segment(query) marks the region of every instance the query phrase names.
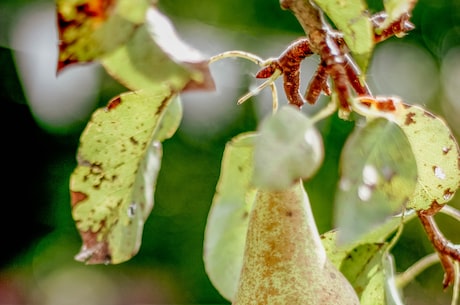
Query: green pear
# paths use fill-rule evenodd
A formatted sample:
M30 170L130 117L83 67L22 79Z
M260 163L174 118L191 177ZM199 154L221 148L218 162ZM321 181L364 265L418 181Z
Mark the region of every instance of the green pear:
M353 288L347 280L328 260L317 229L306 192L301 180L287 189L279 191L265 190L258 189L253 209L250 216L242 269L236 294L232 305L294 305L298 304L319 305L340 305L359 304L359 300Z

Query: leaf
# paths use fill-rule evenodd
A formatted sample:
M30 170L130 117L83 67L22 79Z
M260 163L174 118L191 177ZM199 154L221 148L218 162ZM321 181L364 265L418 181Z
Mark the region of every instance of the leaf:
M131 90L150 89L160 83L167 83L174 91L191 90L214 90L215 86L208 68L208 61L198 51L193 49L179 39L170 21L154 7L150 7L151 0L112 0L108 1L96 0L57 0L57 9L60 45L58 72L73 63L82 63L100 60L110 75Z
M391 216L401 211L415 189L417 178L417 169L416 162L409 143L399 126L392 122L382 118L378 118L371 121L362 127L357 127L347 140L342 152L341 161L341 175L335 199L335 223L339 231L339 242L348 243L358 240L366 233L381 225Z
M349 281L358 293L361 305L385 305L384 277L382 263L382 257L386 248L386 244L363 244L350 251L345 259L342 263L340 270Z
M150 3L150 0L112 0L108 1L98 0L56 0L56 6L59 36L59 56L58 71L73 63L92 61L106 54L111 52L126 42L130 38L136 27L144 22L145 14Z
M379 242L374 242L374 238L366 238L357 243L342 245L337 245L338 231L334 230L324 233L321 237L327 253L328 257L331 261L345 276L358 294L361 305L369 304L370 305L387 305L384 301L385 294L384 283L384 279L385 275L383 271L382 259L386 252L388 244L384 242L384 238L379 240ZM396 220L400 223L400 219Z
M84 243L76 259L92 264L103 263L120 263L129 259L138 252L141 241L143 226L153 207L154 200L153 196L157 175L160 168L162 152L160 141L173 134L177 128L181 113L177 105L177 98L167 87L153 91L143 91L124 94L111 101L105 109L98 109L93 115L81 136L78 152L78 164L71 176L70 183L72 202L72 215Z
M324 156L323 145L321 136L314 126L312 122L295 107L288 105L281 108L278 112L264 120L259 129L260 136L256 139L254 155L254 173L253 182L255 186L274 190L287 188L300 178L305 179L312 177L321 165Z
M154 8L147 9L146 23L138 27L129 40L124 45L102 58L102 63L107 72L115 79L131 90L136 90L155 87L159 83L169 85L173 91L192 90L214 90L215 86L208 67L208 61L202 57L200 53L183 43L177 36L173 27L167 18Z
M391 24L399 19L406 13L411 11L415 5L417 1L415 0L384 0L383 2L386 14L387 14L386 18L383 23L379 27L380 29L384 29L388 28Z
M159 108L159 112L164 111L158 125L155 130L154 137L157 140L161 142L172 137L175 133L179 127L183 114L183 110L181 101L178 97L172 99L169 103L164 110L160 109Z
M338 244L338 233L337 228L324 233L321 236L322 242L326 250L328 257L334 265L339 269L348 252L361 245L366 244L380 244L385 242L389 236L395 232L401 225L408 222L416 217L416 213L413 211L409 211L405 213L403 220L399 215L390 218L382 224L370 231L365 232L361 237L361 238L345 244Z
M226 146L222 159L221 172L206 225L204 243L204 260L206 271L213 285L226 299L231 300L235 294L242 265L250 212L255 198L256 190L250 185L253 169L253 156L255 133L244 133L232 139Z
M419 106L411 105L396 101L395 121L399 125L409 141L417 163L418 179L417 185L414 193L407 205L408 208L413 208L417 210L421 210L428 209L435 202L438 204L444 204L452 199L453 196L460 185L460 151L456 140L449 128L443 120Z
M367 12L367 7L365 2L361 0L314 0L313 2L317 4L333 22L339 31L343 33L345 41L359 66L364 71L366 70L374 45L374 36L373 27Z

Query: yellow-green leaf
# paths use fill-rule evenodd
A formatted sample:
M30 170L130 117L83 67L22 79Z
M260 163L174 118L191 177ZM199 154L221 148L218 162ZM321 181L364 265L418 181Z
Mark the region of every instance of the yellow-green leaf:
M460 185L460 153L457 141L447 125L442 119L419 106L406 104L395 100L396 109L395 114L395 120L405 134L410 144L417 163L418 177L417 186L407 205L408 207L418 210L428 209L435 202L438 204L444 204L451 199Z
M345 276L358 294L361 305L387 305L385 302L386 290L385 284L387 275L383 260L387 253L388 244L384 239L394 230L384 230L381 236L368 236L359 241L352 244L342 245L338 245L337 241L337 230L324 233L321 237L327 253L328 257L333 263ZM395 224L401 222L400 218L395 218Z
M246 133L233 138L226 146L222 159L221 172L207 221L204 242L204 260L206 271L213 285L227 299L231 301L236 291L240 272L242 266L249 216L255 197L256 191L250 183L253 171L253 154L255 133Z
M77 157L78 164L71 176L70 185L72 200L72 215L83 241L82 249L75 259L89 263L120 263L129 259L137 253L140 246L144 222L152 210L154 201L153 195L158 172L160 168L162 152L160 141L173 134L177 127L181 113L177 105L168 110L171 104L178 103L177 96L166 87L160 87L153 91L142 91L123 94L110 102L106 108L96 110L81 136Z
M197 51L187 45L179 39L170 21L155 8L148 8L146 16L146 23L138 26L126 43L101 59L105 69L112 77L131 90L138 90L153 87L160 83L168 85L173 91L192 90L192 89L213 90L214 84L208 68L207 60Z
M358 293L361 305L386 305L385 302L384 277L382 263L382 256L386 248L386 244L362 244L348 253L341 266L340 270L350 282L354 288Z

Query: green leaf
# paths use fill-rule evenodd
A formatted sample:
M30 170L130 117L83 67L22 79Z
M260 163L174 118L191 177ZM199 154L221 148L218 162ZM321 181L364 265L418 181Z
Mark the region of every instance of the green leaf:
M435 202L438 204L444 204L452 199L453 196L460 185L460 151L456 140L449 128L443 120L419 106L399 103L395 112L396 122L399 125L409 141L417 163L418 177L418 182L414 193L407 205L408 208L413 208L417 210L427 209Z
M408 140L397 124L382 118L378 118L371 121L364 126L356 128L347 140L341 156L341 175L335 201L335 223L340 233L340 242L349 243L360 239L363 235L381 225L391 216L400 212L408 201L415 188L417 179L417 165Z
M339 31L340 31L344 34L344 38L354 58L362 70L365 71L367 67L374 45L374 37L373 26L368 15L366 1L358 0L348 0L344 1L338 0L314 0L313 2L317 4L333 22Z
M179 97L177 97L168 102L170 103L164 105L167 109L159 109L159 113L164 112L161 119L156 127L155 132L153 138L161 142L172 137L178 129L180 124L182 120L183 112L182 103Z
M385 295L385 276L383 264L383 258L386 253L388 244L385 242L386 234L382 234L381 238L375 238L375 236L368 236L360 241L352 244L340 245L337 244L337 231L333 230L321 235L323 244L325 247L328 258L345 276L358 294L361 304L378 305L387 305L384 301ZM400 218L393 219L399 224L402 222ZM394 230L390 230L385 233L390 234Z
M259 129L260 135L256 141L254 155L254 173L253 182L255 186L268 189L284 189L290 186L300 178L305 179L312 177L321 165L324 156L323 145L321 136L309 119L295 107L287 105L281 108L278 112L264 120Z
M384 274L383 275L382 258L383 254L386 248L386 244L363 244L350 251L342 263L340 270L352 285L360 298L361 305L385 305Z
M364 233L361 238L349 243L343 244L344 243L338 244L338 233L337 229L326 232L321 235L322 242L326 250L328 257L334 265L339 269L348 252L350 252L355 248L365 244L380 244L386 242L387 238L397 230L402 225L410 221L416 217L416 213L413 211L407 211L402 219L400 215L390 218L382 224L370 231Z
M70 177L70 186L72 198L72 215L83 240L83 244L80 253L76 256L77 260L93 264L100 263L120 263L129 259L139 251L144 223L153 208L156 180L161 162L162 150L160 141L173 134L177 127L180 114L177 98L167 87L152 91L142 91L123 94L110 102L106 108L96 110L81 136L77 159L79 163ZM170 105L176 105L170 109Z
M208 68L207 60L202 57L200 53L184 43L178 38L172 25L167 18L154 8L150 8L147 12L146 23L138 27L129 40L124 45L102 58L102 65L112 77L131 90L137 90L155 87L160 83L169 85L173 91L191 90L195 89L214 90L214 83Z
M105 1L99 0L95 1L83 0L56 0L56 7L60 45L58 71L72 63L92 61L114 50L119 47L129 39L137 26L143 23L145 19L145 14L150 3L150 0L121 0Z
M244 133L233 138L226 146L222 159L221 172L206 225L204 243L204 260L206 272L214 286L227 300L232 300L236 291L241 268L243 263L243 257L250 212L255 199L256 189L252 188L250 182L253 171L253 156L255 133Z

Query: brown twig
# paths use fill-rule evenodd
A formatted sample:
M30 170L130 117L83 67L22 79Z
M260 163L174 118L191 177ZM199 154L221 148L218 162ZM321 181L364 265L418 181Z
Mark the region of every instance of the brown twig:
M404 14L397 20L393 22L387 27L381 30L378 30L388 16L385 12L381 12L372 16L371 20L375 29L377 29L375 32L374 39L375 43L377 43L387 39L388 38L394 36L400 37L409 31L413 30L416 27L409 20L411 15L409 11Z
M438 254L445 273L443 281L443 287L445 289L454 283L455 277L455 270L453 260L460 262L460 248L456 245L452 244L441 232L435 222L434 216L443 206L438 204L436 200L428 210L417 211L418 216L424 229L427 234L428 238L433 245Z
M333 29L324 19L323 12L319 9L310 0L281 0L280 4L283 9L290 10L296 17L306 33L306 38L298 39L293 43L277 58L269 65L257 73L257 78L268 78L278 69L284 76L284 89L289 103L301 108L305 103L314 104L322 92L329 96L331 91L327 82L328 77L331 77L339 102L339 106L344 113L349 113L351 109L349 101L351 96L351 88L359 96L372 96L367 84L361 81L361 72L350 56L349 51L341 34ZM300 64L302 60L315 53L319 55L321 60L320 64L309 84L304 98L299 92L300 84ZM408 21L410 14L408 13L390 25L389 29L384 29L376 35L375 42L381 41L393 35L400 35L413 28L412 24ZM380 27L386 19L386 14L378 14L372 20L375 28Z
M264 68L256 74L256 78L269 78L277 69L282 71L284 79L284 89L289 99L290 103L300 108L305 102L300 92L300 65L302 60L308 56L312 55L313 53L310 48L309 40L305 39L299 39L295 41L275 60L268 66Z

